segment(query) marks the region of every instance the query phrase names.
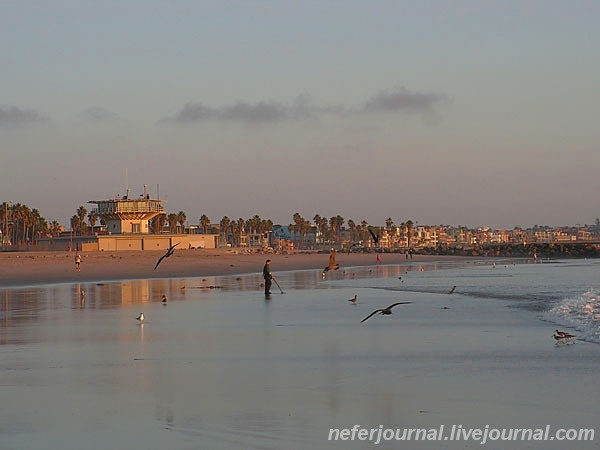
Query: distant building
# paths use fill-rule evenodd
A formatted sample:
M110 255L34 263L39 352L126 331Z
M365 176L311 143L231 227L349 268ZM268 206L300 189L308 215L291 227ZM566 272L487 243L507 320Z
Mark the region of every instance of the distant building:
M127 195L117 199L105 200L95 200L87 202L98 205L96 209L92 211L98 214L105 224L107 233L112 234L149 234L150 230L149 221L159 215L166 214L162 205L163 201L156 199L152 199L145 191L139 198L130 199Z

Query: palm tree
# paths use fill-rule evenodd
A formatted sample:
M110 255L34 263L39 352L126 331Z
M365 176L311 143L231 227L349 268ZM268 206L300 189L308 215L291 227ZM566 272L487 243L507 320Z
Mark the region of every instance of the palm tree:
M165 223L167 219L166 214L162 213L154 217L150 222L150 228L153 233L158 233L162 232ZM101 219L101 223L103 222Z
M88 221L93 232L94 227L99 218L99 216L97 212L97 210L92 210L94 211L89 212L88 217L87 215Z
M177 222L179 223L180 227L181 233L184 233L184 227L186 220L186 215L184 211L179 211L177 214Z
M407 234L407 242L409 249L411 246L411 238L413 226L413 222L410 220L409 220L405 222L405 226Z
M53 237L59 237L61 232L63 231L63 228L57 220L52 220L49 225L49 232L52 238Z
M351 233L352 239L353 242L357 240L356 237L357 227L355 222L351 219L350 219L346 222L348 223L348 227Z
M74 235L78 235L81 231L81 221L78 215L73 215L70 220L71 229L72 229Z
M176 233L178 219L178 215L174 213L170 213L167 217L167 220L169 224L169 232L172 234Z
M84 234L87 228L87 225L85 221L88 212L86 208L83 206L81 206L77 209L76 214L79 220L80 234Z
M231 220L226 216L225 216L221 219L220 224L220 233L223 238L224 242L227 242L227 237L231 223Z
M339 215L329 218L329 222L332 234L336 241L339 241L340 237L341 227L343 226L345 219Z
M203 229L203 234L206 234L209 226L210 226L210 220L206 214L204 214L200 217L199 222Z

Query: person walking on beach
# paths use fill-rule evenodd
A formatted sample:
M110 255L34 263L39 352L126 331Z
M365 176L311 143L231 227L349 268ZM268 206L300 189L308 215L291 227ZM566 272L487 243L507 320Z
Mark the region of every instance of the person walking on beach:
M78 273L80 271L81 257L79 253L77 252L75 256L75 268Z
M265 284L265 296L267 296L271 294L270 290L272 283L272 279L273 277L270 270L270 266L271 260L267 259L263 268L263 276L265 281L264 286Z

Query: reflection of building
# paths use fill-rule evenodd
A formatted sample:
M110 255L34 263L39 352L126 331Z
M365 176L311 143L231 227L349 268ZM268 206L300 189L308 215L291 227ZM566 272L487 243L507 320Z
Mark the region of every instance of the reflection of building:
M165 214L162 204L162 200L155 199L151 199L145 190L144 194L138 199L129 199L127 195L119 199L105 200L95 200L87 203L97 204L97 208L91 212L96 213L105 223L107 232L111 234L125 234L129 233L142 234L146 234L150 233L149 221L158 215Z

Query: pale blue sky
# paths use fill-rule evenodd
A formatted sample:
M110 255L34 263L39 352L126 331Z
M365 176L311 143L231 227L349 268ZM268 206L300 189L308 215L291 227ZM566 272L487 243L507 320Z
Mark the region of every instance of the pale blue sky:
M204 213L216 223L224 216L248 218L256 214L286 225L296 211L311 221L314 215L344 217L381 226L389 216L397 223L410 219L419 223L503 227L592 223L599 214L600 118L600 1L155 1L0 1L0 201L20 202L39 209L43 216L66 224L79 205L125 193L126 182L132 196L142 192L144 183L155 196L158 184L168 212L185 211L191 224Z

